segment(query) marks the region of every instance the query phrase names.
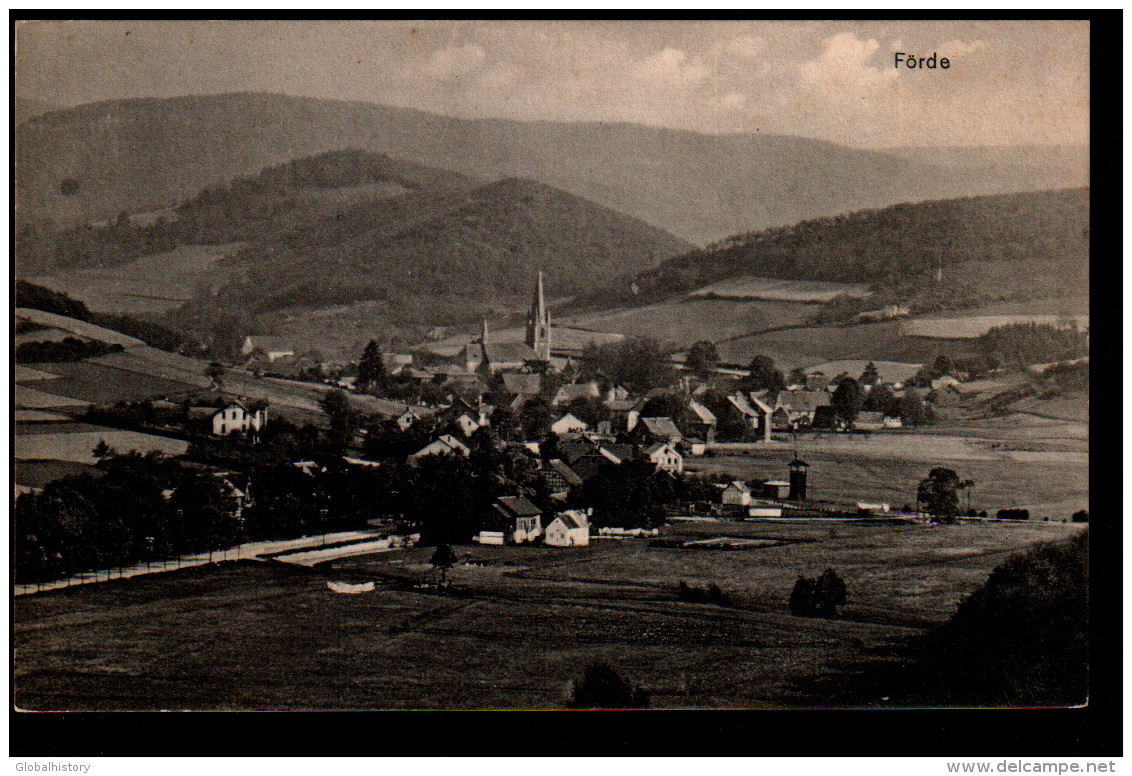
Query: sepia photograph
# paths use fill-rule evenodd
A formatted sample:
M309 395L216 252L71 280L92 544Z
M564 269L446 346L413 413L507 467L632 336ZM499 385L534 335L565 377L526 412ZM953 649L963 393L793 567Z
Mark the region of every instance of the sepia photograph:
M12 702L17 715L34 712L487 710L1080 709L1090 706L1090 22L1086 20L501 21L24 20L13 22Z

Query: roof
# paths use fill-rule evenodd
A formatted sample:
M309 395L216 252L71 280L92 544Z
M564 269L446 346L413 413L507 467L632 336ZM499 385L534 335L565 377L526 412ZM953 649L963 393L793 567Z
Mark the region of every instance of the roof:
M639 423L650 433L657 436L668 437L682 437L681 433L674 423L671 418L665 417L647 418L641 417Z
M562 459L552 459L546 463L546 467L551 469L558 474L570 485L580 485L583 481L581 477L568 465Z
M254 335L248 335L246 339L253 349L259 348L265 351L293 351L294 349L292 345L281 337L276 336Z
M638 404L638 400L613 400L606 403L611 412L629 412Z
M691 401L688 406L691 411L697 415L702 422L709 424L713 424L717 422L716 416L705 406L695 401Z
M512 393L519 394L533 395L538 393L541 389L541 375L535 373L527 374L521 373L507 372L502 375L503 382L506 390Z
M537 360L538 356L532 348L524 342L500 343L489 343L481 347L488 361L494 363L516 363L521 364L533 360Z
M668 448L676 452L667 442L658 442L644 448L643 451L646 455L651 455L656 452L665 448Z
M523 496L505 496L497 498L497 502L505 508L506 512L515 517L528 517L541 515L541 510L535 505Z
M600 392L596 384L592 382L578 383L561 386L556 393L551 404L566 403L578 398L600 398Z
M588 424L581 420L571 413L566 413L554 421L551 424L552 427L564 422L569 426L574 427L579 427L583 430L588 428Z
M750 492L750 488L745 481L733 481L727 485L728 488L734 488L742 492Z
M862 411L858 413L856 421L858 424L863 423L883 423L884 419L884 413L879 411Z
M555 521L559 521L568 529L578 529L582 527L574 520L572 515L563 513L558 515L552 523Z
M757 413L748 400L741 394L727 395L728 402L744 415L751 416L757 416Z
M776 399L778 407L784 407L795 412L814 412L818 406L826 406L830 404L830 394L824 391L806 390L780 391Z

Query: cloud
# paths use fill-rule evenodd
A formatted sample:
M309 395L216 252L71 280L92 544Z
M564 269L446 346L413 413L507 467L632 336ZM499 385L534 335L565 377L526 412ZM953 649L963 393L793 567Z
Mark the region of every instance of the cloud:
M431 78L442 81L452 81L469 74L480 68L486 59L486 53L482 47L472 44L459 47L448 47L435 52L425 70L426 74Z
M710 70L707 66L697 61L689 59L685 51L667 46L662 50L640 61L633 69L633 77L658 86L667 86L679 88L694 86L709 76Z
M893 68L878 68L868 64L881 45L874 39L862 40L849 31L834 35L827 40L825 49L817 59L802 63L799 68L800 80L829 97L845 100L861 97L861 92L869 92L893 83L900 73Z

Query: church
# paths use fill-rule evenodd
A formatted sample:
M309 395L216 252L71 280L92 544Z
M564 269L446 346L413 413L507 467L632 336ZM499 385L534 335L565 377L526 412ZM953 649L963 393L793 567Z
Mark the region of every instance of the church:
M543 272L539 269L531 306L527 315L525 340L521 342L491 342L486 319L482 321L480 339L465 348L465 362L469 372L476 371L489 375L504 372L526 371L545 372L551 368L551 325L550 312L545 299Z

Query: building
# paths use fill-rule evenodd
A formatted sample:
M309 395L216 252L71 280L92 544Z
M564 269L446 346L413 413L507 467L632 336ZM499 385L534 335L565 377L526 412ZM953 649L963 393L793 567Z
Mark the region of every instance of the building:
M699 437L709 443L714 443L718 419L705 405L691 399L688 403L688 412L683 424L691 436Z
M507 496L497 498L488 521L490 530L503 532L506 541L510 543L522 543L535 541L542 535L541 510L526 498L521 496Z
M438 438L409 457L414 459L430 455L456 455L464 457L469 457L471 453L470 449L462 442L454 436L445 434Z
M259 402L251 404L232 400L219 407L189 407L188 420L197 425L202 425L214 435L223 436L234 433L258 432L267 424L267 403Z
M859 411L853 425L857 430L874 431L881 430L887 427L885 421L884 413L877 411Z
M595 382L587 382L564 385L558 389L551 402L551 406L558 406L563 404L567 404L577 398L586 398L601 399L601 392Z
M545 302L543 273L540 268L537 277L537 282L531 308L528 314L526 333L526 343L534 353L534 359L548 365L551 359L551 329L550 312Z
M724 505L737 506L749 506L751 499L751 491L746 482L740 481L731 481L721 493L721 502Z
M508 393L526 397L538 395L541 390L541 374L535 373L504 372L502 376L503 386Z
M806 462L796 457L789 465L790 472L789 495L789 500L807 500L807 474L809 466Z
M544 539L545 544L559 547L582 546L589 546L589 526L588 517L583 510L570 510L558 514L546 527Z
M763 497L773 499L780 500L788 498L790 493L790 483L785 481L777 480L773 480L762 483L761 489Z
M566 413L551 424L550 428L551 432L557 435L561 435L569 433L579 433L588 430L588 424L575 416L571 413Z
M761 435L764 441L771 442L771 430L773 419L773 407L769 405L763 397L753 393L746 395L740 392L727 396L728 405L733 413L737 414L744 426L756 435Z
M545 462L541 466L539 472L546 483L552 498L560 499L565 497L568 493L570 488L581 485L584 481L572 468L561 459L556 458Z
M827 391L821 390L799 390L797 391L781 391L777 394L775 409L776 413L779 409L785 410L787 423L792 427L811 425L817 407L830 405L831 397Z
M636 441L647 444L655 442L665 442L673 444L678 442L684 437L671 418L665 417L642 417L630 430L630 434Z
M294 347L279 337L271 336L249 335L245 339L241 347L241 353L245 356L259 356L271 362L284 357L295 357Z
M677 474L682 473L683 469L683 456L671 443L663 442L658 442L644 448L640 454L656 465L659 470L666 471Z

